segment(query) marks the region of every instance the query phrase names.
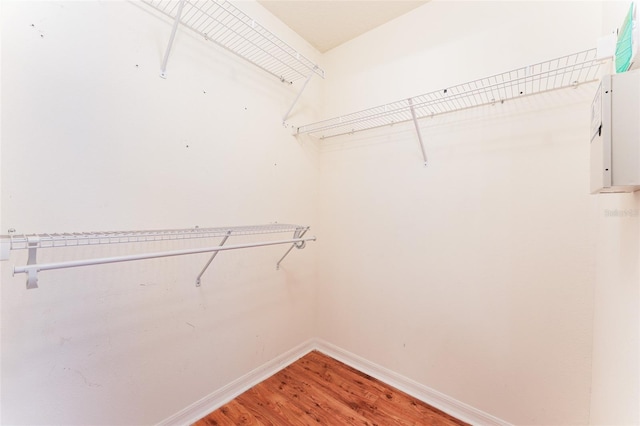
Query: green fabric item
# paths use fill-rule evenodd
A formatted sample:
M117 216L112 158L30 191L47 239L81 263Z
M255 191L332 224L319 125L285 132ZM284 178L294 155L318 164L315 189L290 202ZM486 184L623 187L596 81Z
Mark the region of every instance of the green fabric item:
M616 73L626 72L629 68L631 66L633 42L633 20L634 4L632 3L618 35L618 39L616 47L615 58Z

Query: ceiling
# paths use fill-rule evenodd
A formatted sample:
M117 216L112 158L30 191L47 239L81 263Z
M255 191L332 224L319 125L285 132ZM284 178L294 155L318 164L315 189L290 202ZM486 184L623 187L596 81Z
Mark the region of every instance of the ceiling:
M258 0L262 5L317 49L323 53L403 14L427 2L429 0Z

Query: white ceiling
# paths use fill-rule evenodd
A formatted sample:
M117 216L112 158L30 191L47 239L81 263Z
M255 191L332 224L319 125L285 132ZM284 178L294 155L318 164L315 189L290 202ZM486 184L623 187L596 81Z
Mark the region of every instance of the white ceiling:
M325 52L399 16L427 2L428 0L266 0L258 0L262 5L321 52Z

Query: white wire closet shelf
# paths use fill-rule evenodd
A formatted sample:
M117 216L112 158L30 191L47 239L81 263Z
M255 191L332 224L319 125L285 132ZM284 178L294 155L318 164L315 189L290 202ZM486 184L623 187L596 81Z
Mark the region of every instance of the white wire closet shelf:
M9 240L10 250L29 249L29 240L37 242L37 248L43 248L88 245L147 242L156 241L223 237L228 234L233 234L234 236L264 234L284 232L294 232L300 229L308 229L308 227L288 224L271 224L267 225L204 228L199 227L183 229L124 231L93 232L55 233L29 234L17 234L13 233L3 237Z
M227 1L205 0L142 0L147 4L166 15L175 20L174 28L163 66L162 72L166 72L166 63L178 21L207 40L212 41L260 68L284 82L291 83L298 79L307 78L314 74L324 77L324 71L319 67L250 17Z
M202 276L219 251L285 244L292 244L275 266L278 270L281 263L294 247L300 249L304 248L307 241L315 241L315 237L304 237L310 227L290 224L269 224L263 225L205 228L199 228L156 230L101 232L21 234L12 233L0 237L0 243L2 247L2 260L7 260L11 250L29 250L27 265L14 267L14 273L27 273L27 289L37 288L37 274L41 271L156 258L203 253L213 253L196 279L196 286L200 286ZM79 246L179 240L206 239L208 238L221 238L219 244L215 246L103 258L38 264L36 258L38 249ZM292 238L280 240L269 240L225 246L226 241L231 237L272 234L292 232Z
M414 120L486 105L494 104L521 97L574 86L593 81L599 78L600 67L604 60L597 57L597 49L591 49L536 64L446 88L421 95L349 114L298 127L297 134L307 134L323 139Z

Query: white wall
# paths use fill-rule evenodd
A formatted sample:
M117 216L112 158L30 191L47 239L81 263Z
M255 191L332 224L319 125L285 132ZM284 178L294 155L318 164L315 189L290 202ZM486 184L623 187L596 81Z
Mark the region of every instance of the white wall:
M597 228L598 232L597 267L595 294L593 359L591 409L591 424L604 425L625 425L640 424L640 307L639 240L640 194L613 194L607 197L599 197Z
M596 226L598 233L597 258L597 270L595 288L593 363L592 370L591 424L640 424L640 193L630 194L614 194L598 197L598 212ZM629 8L629 2L603 2L602 33L608 34L620 26Z
M169 79L160 79L159 69L171 26L139 2L2 2L2 235L10 228L24 233L151 229L260 224L274 222L316 225L317 147L299 143L280 123L301 82L290 87L211 44L180 30L168 65ZM291 253L278 273L274 263L287 250L285 246L221 253L206 274L201 288L194 287L194 280L209 256L201 255L40 273L40 289L25 291L25 275L11 276L12 266L26 263L26 253L16 251L8 262L2 262L2 387L1 420L3 424L151 424L162 420L315 335L315 249L311 243L305 250ZM217 244L217 242L162 243L131 247L117 245L65 250L39 250L38 261L45 262ZM316 56L316 52L255 2L244 2L239 6L307 55ZM313 101L320 87L320 79L312 81L292 116L307 121L314 119Z
M598 198L588 194L589 161L588 140L589 107L596 85L536 97L420 122L430 165L424 168L412 123L325 141L322 160L320 254L319 331L322 338L476 408L515 424L585 424L589 422L593 313L598 210ZM592 2L433 2L326 54L323 61L331 78L324 91L326 116L345 113L423 93L595 46L601 27L601 4Z

